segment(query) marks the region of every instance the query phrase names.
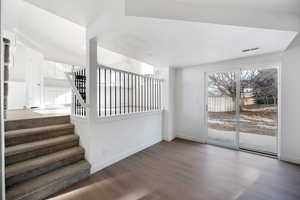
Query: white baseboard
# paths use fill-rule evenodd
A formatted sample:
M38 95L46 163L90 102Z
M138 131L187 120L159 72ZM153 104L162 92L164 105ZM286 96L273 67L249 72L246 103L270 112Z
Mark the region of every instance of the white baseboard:
M193 136L192 136L188 134L176 133L176 138L179 138L192 141L202 143L206 143L205 139L198 137L200 138Z
M300 164L300 158L294 158L287 156L281 155L280 158L281 161L284 161L296 164Z
M143 150L162 141L162 139L160 139L151 142L147 144L142 145L135 148L119 154L108 160L102 161L104 162L91 163L92 167L91 170L91 174L93 174L107 167L108 167L113 164L130 156Z

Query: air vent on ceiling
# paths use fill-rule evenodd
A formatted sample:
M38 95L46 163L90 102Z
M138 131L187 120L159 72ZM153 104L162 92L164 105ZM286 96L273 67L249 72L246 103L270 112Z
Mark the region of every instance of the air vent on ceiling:
M261 49L258 47L254 47L256 48L245 49L241 51L245 53L246 52L255 51Z

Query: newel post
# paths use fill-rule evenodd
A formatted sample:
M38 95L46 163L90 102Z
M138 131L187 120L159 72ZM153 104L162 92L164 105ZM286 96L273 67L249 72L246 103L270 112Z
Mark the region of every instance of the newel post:
M89 120L93 121L97 119L97 106L97 64L98 66L97 59L97 38L95 37L89 40L88 39L87 48L87 97L87 101L89 106L88 109L87 116Z

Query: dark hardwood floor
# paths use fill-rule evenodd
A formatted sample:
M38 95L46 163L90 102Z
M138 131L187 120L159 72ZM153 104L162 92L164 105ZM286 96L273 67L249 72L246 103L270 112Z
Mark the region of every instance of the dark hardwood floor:
M300 200L300 167L271 158L248 153L231 150L177 139L171 143L162 142L117 163L93 175L88 179L63 192L52 199L58 200L159 200L266 200Z

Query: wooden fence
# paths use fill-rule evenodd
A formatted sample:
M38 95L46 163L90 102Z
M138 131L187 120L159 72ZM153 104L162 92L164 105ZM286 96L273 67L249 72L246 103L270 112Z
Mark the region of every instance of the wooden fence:
M208 112L230 112L235 111L235 103L231 97L208 97Z

